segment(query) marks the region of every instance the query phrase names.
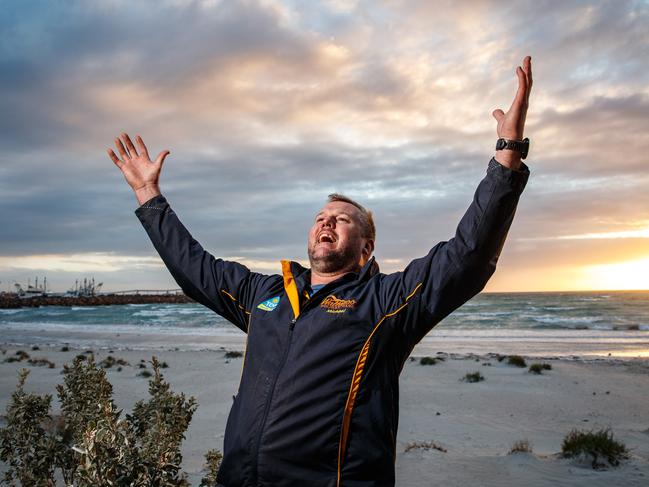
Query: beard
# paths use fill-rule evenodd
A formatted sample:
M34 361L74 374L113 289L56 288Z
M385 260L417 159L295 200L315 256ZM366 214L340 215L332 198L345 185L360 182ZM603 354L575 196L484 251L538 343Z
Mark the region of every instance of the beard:
M345 271L356 271L360 269L359 262L360 258L352 247L348 246L342 249L332 250L316 255L315 245L307 250L311 268L322 274L330 274Z

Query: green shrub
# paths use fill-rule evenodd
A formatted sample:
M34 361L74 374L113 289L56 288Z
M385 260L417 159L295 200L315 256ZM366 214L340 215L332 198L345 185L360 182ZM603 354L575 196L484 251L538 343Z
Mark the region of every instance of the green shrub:
M52 396L48 395L41 396L33 394L29 394L24 391L24 385L29 371L23 368L19 373L19 378L17 388L12 394L11 400L7 407L6 426L0 430L0 459L7 464L8 468L4 475L4 482L10 485L23 485L54 486L54 460L56 448L52 437L46 433L43 427L43 423L50 418L49 413Z
M181 472L179 467L182 461L180 447L197 406L195 398L186 399L184 394L174 394L170 389L170 384L164 381L160 369L158 360L153 356L151 363L155 377L149 382L149 391L150 399L146 401L138 401L134 406L132 415L127 415L127 422L138 442L140 462L143 466L147 480L143 485L189 485L185 474Z
M422 357L420 360L420 365L434 365L437 363L437 359L429 356L425 356L427 357Z
M6 426L0 429L0 459L8 464L3 480L9 485L55 486L54 478L62 478L65 485L80 487L120 485L147 486L189 486L186 474L179 469L182 459L180 447L197 406L196 399L172 392L160 372L160 365L154 356L151 361L154 377L149 382L149 400L139 400L124 420L112 400L112 385L107 381L105 369L98 367L92 355L86 360L76 357L72 364L64 366L64 384L57 387L62 414L56 418L50 417L51 396L39 396L25 393L23 388L28 372L24 370L20 372L18 387L7 407ZM211 449L206 456L209 470L206 479L215 478L220 462L220 453Z
M471 373L467 373L461 380L466 382L473 383L483 381L485 380L484 376L482 376L480 372L478 371Z
M62 438L62 447L57 458L59 467L67 485L74 480L77 468L81 462L78 453L74 448L84 443L86 436L86 430L92 430L103 418L102 413L110 402L112 408L112 386L106 377L106 372L97 367L92 354L84 359L77 356L70 365L65 364L63 369L64 383L56 386L58 398L61 404L61 411L63 419Z
M516 355L510 355L508 358L508 364L513 365L519 367L525 367L527 366L525 360L522 356Z
M217 450L212 449L208 451L205 455L205 459L206 463L204 468L206 472L205 476L201 480L199 487L217 487L217 482L216 477L221 464L222 454Z
M593 432L591 431L586 432L575 429L571 430L564 439L561 447L563 456L567 458L592 458L591 464L593 469L604 468L608 465L615 466L619 465L620 461L629 458L630 454L625 445L613 439L614 438L609 428ZM606 463L599 460L607 461Z

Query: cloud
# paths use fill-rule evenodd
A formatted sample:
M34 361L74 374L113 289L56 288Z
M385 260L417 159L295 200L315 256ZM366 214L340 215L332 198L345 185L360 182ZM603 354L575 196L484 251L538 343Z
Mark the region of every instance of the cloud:
M501 271L508 261L536 273L535 263L556 260L569 267L567 236L620 234L611 246L589 247L591 238L572 239L593 262L608 258L628 244L638 227L649 207L645 154L649 152L649 73L646 69L649 11L646 2L622 1L548 3L528 0L504 5L500 2L329 1L319 4L277 0L128 2L117 0L98 3L26 1L7 3L0 18L0 110L7 115L0 120L0 259L27 259L28 265L94 266L90 260L73 264L73 255L129 256L146 262L155 255L134 214L135 198L104 152L119 132L141 133L152 152L171 149L162 177L163 191L188 228L215 255L237 256L266 272L278 258L305 259L306 231L328 192L345 192L374 209L378 226L377 254L386 270L397 270L438 242L451 237L493 153L496 126L490 112L497 107L508 108L517 85L513 70L525 54L533 54L535 82L526 131L533 141L528 163L532 171L501 261ZM140 270L130 276L150 285L165 272ZM104 265L117 265L117 257L105 258Z
M81 254L53 254L18 256L8 256L0 257L0 270L9 272L17 270L29 269L41 272L52 271L79 272L115 272L153 267L158 268L163 266L162 261L156 257L128 256L96 252Z

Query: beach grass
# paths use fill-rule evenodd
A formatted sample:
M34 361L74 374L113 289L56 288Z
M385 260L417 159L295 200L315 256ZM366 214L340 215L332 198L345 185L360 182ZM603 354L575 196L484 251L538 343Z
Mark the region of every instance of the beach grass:
M532 363L528 369L530 373L541 375L543 370L551 370L552 368L553 367L549 364L545 363Z
M476 372L468 373L463 377L460 380L467 382L472 383L480 382L485 380L485 377L478 371L474 371Z
M517 367L521 367L522 368L527 366L525 359L522 356L518 355L510 355L509 354L507 363L510 365L513 365Z
M27 361L30 365L37 366L45 366L51 369L55 368L56 367L55 363L45 358L31 358Z
M420 365L435 365L438 361L438 359L428 356L427 356L420 358L420 362L419 360Z
M243 357L243 352L239 351L226 351L225 354L225 358L229 359L232 358L238 358Z
M596 431L583 431L576 429L571 430L564 438L561 448L562 456L566 458L590 458L592 469L598 469L605 468L608 466L618 466L621 461L630 457L630 452L624 444L614 439L611 430L607 428Z
M406 445L404 452L408 452L412 450L418 449L425 450L432 450L432 449L447 453L447 449L444 448L431 441L426 441L422 442L414 441L416 442L411 442Z
M518 440L514 442L508 454L525 453L532 453L532 446L531 442L527 439L521 439L523 440Z

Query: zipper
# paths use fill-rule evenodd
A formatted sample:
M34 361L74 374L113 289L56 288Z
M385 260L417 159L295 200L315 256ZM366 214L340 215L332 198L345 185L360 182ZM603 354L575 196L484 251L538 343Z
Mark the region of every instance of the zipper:
M260 427L253 458L255 457L253 477L253 485L257 485L258 477L258 455L262 436L272 400L277 381L288 357L288 355L291 345L293 332L297 319L296 317L290 321L289 328L288 342L287 344L284 355L276 373L267 399Z

